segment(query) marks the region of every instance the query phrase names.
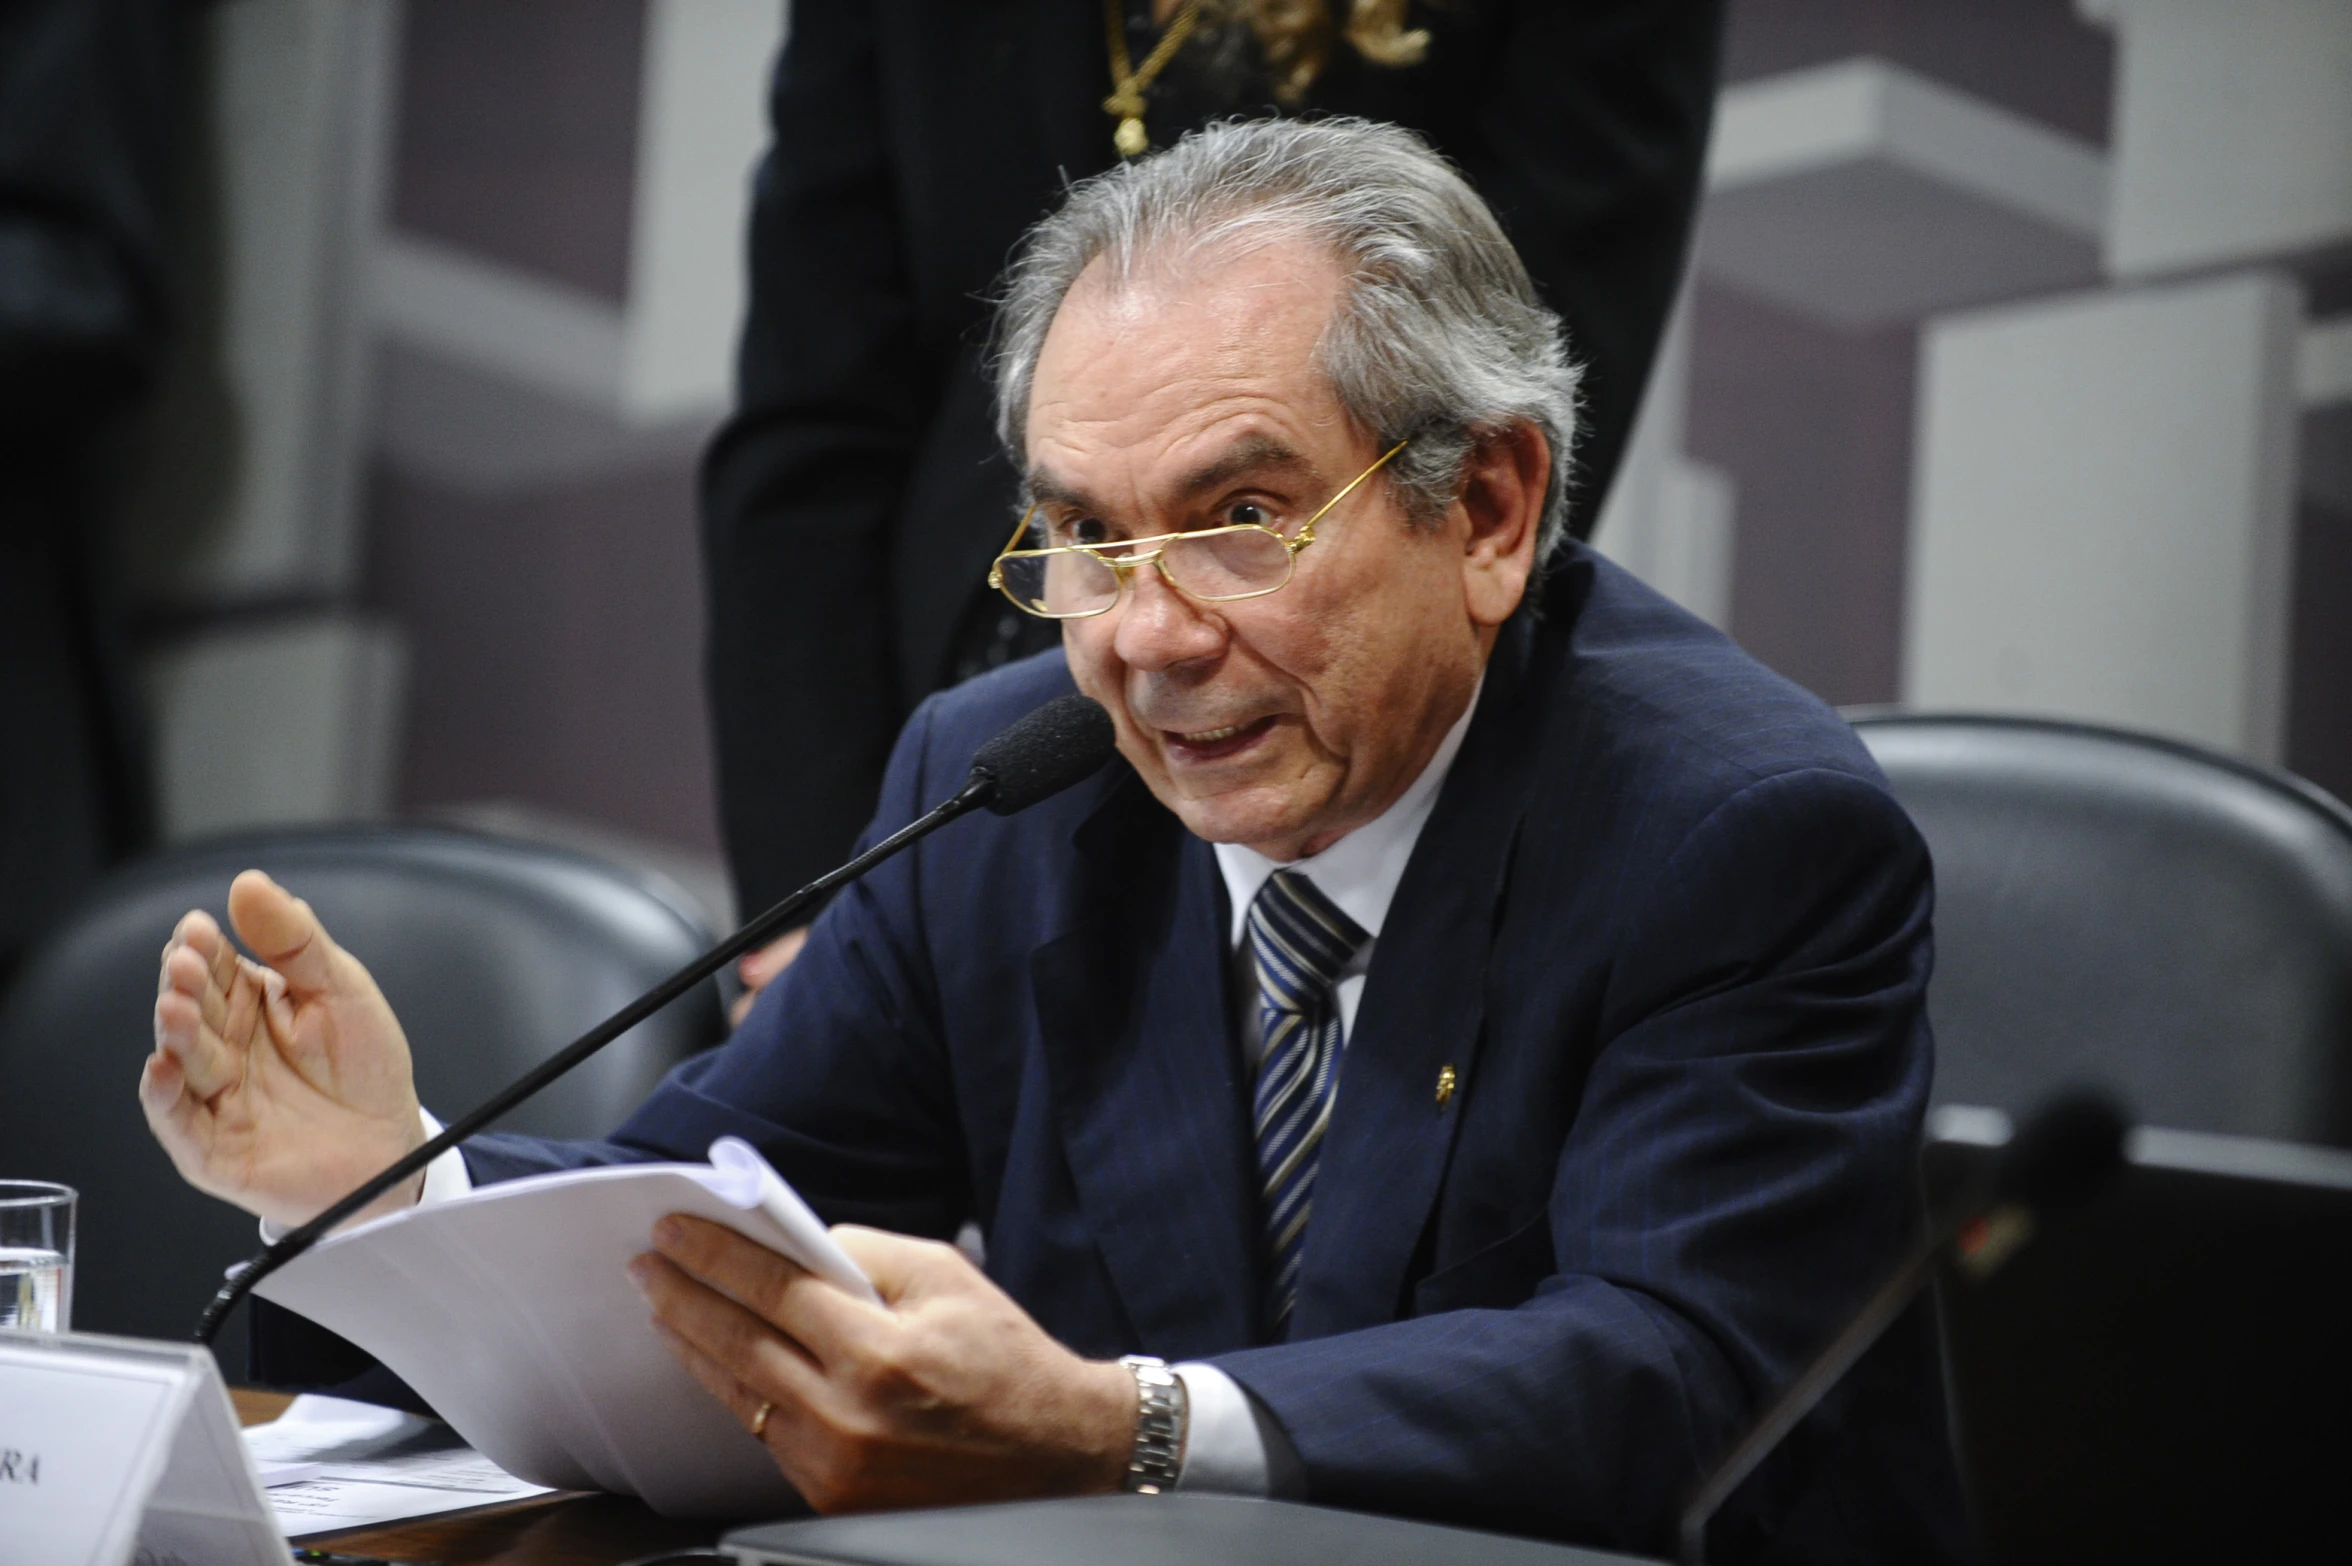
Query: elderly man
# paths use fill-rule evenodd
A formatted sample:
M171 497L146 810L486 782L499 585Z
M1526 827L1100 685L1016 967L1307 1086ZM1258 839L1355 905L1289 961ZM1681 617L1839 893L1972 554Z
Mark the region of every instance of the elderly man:
M434 1191L587 1162L696 1157L722 1132L749 1138L834 1221L887 1303L865 1306L724 1229L669 1219L637 1269L659 1331L818 1507L841 1508L1170 1485L1276 1494L1636 1547L1662 1544L1681 1495L1894 1256L1912 1216L1911 1152L1928 1085L1929 863L1858 743L1827 709L1561 534L1576 372L1499 226L1461 179L1401 130L1338 121L1226 125L1082 185L1026 242L1002 307L1000 422L1033 502L993 578L1023 610L1061 620L1065 648L932 699L900 737L875 825L892 828L956 784L981 740L1073 682L1113 713L1124 763L1022 816L961 821L840 898L732 1043L683 1067L606 1143L482 1136L424 1178ZM192 914L169 948L143 1097L156 1132L191 1181L273 1219L305 1218L423 1135L400 1029L362 968L287 894L250 872L230 900L255 965ZM1934 1559L1954 1552L1955 1502L1930 1336L1912 1319L1738 1499L1718 1542L1804 1558ZM972 1219L986 1234L985 1272L936 1241ZM1567 609L1540 621L1521 606L1542 571ZM1146 1408L1177 1421L1173 1451L1139 1436Z

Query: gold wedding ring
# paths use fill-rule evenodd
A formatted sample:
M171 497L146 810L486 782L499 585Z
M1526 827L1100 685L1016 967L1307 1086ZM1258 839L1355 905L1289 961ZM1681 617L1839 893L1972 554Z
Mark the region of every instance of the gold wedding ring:
M764 1431L775 1405L772 1401L763 1401L750 1424L750 1433L757 1439L764 1439Z

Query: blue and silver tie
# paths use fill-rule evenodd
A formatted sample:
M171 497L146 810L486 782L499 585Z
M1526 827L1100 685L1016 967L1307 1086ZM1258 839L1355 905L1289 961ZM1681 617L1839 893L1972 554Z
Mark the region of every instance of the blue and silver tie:
M1254 899L1246 925L1258 985L1258 1010L1262 1043L1254 1100L1272 1336L1285 1337L1296 1300L1304 1236L1310 1213L1320 1147L1335 1096L1344 1033L1333 995L1334 983L1369 936L1303 875L1277 870Z

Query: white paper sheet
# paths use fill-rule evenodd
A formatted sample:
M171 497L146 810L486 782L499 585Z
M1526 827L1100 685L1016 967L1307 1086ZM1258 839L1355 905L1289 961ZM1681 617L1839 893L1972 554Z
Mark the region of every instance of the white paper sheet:
M377 1406L307 1394L295 1400L278 1420L245 1430L245 1440L263 1474L273 1512L290 1539L386 1523L549 1493L550 1488L514 1478L468 1447L446 1425Z
M512 1494L466 1492L345 1478L321 1478L271 1488L267 1493L279 1526L290 1540L301 1540L363 1527L378 1526L548 1493L545 1488L522 1485Z
M301 1482L317 1478L322 1470L322 1465L314 1462L271 1462L257 1461L256 1466L260 1481L265 1488Z
M243 1436L259 1467L284 1463L361 1462L397 1448L413 1448L441 1427L431 1420L382 1406L313 1394L300 1395L273 1421L244 1428Z
M647 1308L623 1269L650 1244L650 1228L664 1213L683 1212L725 1224L866 1300L876 1299L870 1284L793 1190L745 1143L726 1137L713 1145L711 1165L633 1165L577 1171L482 1187L464 1197L385 1218L329 1239L264 1282L257 1291L356 1342L406 1380L480 1453L506 1472L539 1485L632 1493L668 1516L747 1516L784 1510L792 1495L767 1452L679 1366L650 1329ZM273 1504L304 1488L272 1491Z

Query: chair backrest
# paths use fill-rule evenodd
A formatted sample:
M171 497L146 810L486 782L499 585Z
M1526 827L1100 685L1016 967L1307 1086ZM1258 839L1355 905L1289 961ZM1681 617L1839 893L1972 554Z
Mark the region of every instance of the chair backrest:
M184 1185L147 1130L135 1093L142 1060L150 1048L158 955L179 917L196 906L221 916L234 873L257 865L312 904L336 939L368 966L404 1023L423 1101L446 1116L465 1109L712 944L687 897L665 882L566 850L437 827L391 826L255 835L203 843L131 866L97 890L25 963L0 1015L0 1175L62 1180L81 1191L75 1326L147 1336L183 1336L227 1267L259 1244L253 1219ZM626 1035L506 1120L502 1127L562 1137L607 1133L672 1065L722 1038L725 1022L715 987L707 985Z
M2183 1128L2352 1146L2352 810L2304 780L2169 740L2090 726L2011 718L1863 714L1854 723L1926 839L1935 863L1937 961L1928 1003L1938 1046L1934 1101L2024 1111L2058 1085L2098 1082L2118 1091L2141 1121Z

